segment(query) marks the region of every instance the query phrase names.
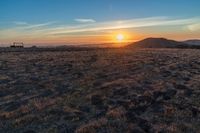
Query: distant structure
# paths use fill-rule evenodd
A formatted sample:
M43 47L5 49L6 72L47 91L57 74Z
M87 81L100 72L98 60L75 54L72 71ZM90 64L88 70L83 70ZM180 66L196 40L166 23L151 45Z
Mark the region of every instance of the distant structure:
M30 47L32 48L36 48L38 47L34 45L32 46Z
M13 42L13 44L9 46L12 48L23 48L24 46L23 42Z

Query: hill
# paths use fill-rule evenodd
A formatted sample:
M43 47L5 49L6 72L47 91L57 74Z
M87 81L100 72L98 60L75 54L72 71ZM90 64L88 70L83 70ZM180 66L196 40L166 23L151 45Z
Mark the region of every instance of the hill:
M199 45L200 47L200 40L196 39L192 40L187 40L182 43L186 43L192 45Z
M183 42L173 41L175 40L170 40L163 38L146 38L146 39L136 42L135 42L127 46L129 47L133 47L146 48L190 48L191 46Z

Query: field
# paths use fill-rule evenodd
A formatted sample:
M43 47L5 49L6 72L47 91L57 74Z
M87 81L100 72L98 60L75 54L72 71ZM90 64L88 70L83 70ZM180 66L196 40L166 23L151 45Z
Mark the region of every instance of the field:
M0 52L0 132L42 133L46 132L53 133L69 133L73 132L82 133L113 133L131 132L135 133L156 132L179 132L177 133L187 132L194 133L200 131L200 50L190 49L132 49L121 48L117 49L103 49L60 51L36 51Z

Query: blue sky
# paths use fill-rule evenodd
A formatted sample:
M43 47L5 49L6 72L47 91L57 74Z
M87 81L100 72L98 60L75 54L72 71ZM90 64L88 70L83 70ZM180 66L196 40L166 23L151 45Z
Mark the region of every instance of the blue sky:
M175 39L200 38L199 34L200 4L200 0L0 0L0 42L8 43L17 40L26 41L30 43L35 41L43 43L44 42L50 43L63 42L74 42L74 40L80 39L80 42L87 42L89 36L93 35L90 40L101 39L111 32L129 32L129 34L136 34L141 37L132 40L135 40L150 36L149 32L154 33L152 36L162 36L170 37L170 34L176 34ZM187 28L190 33L187 38ZM154 23L151 25L148 23ZM171 28L171 31L167 30ZM180 36L176 35L180 33Z

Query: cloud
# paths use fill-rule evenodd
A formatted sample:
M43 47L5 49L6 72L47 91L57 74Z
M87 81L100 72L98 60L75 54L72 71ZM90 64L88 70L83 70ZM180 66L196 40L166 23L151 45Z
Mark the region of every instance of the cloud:
M56 22L47 22L47 23L33 24L29 24L25 26L19 27L17 28L24 29L31 29L45 27L53 24Z
M130 29L146 27L151 27L172 26L182 26L186 27L190 30L192 31L199 30L200 28L200 18L173 18L162 16L158 16L160 17L153 17L143 18L133 19L119 20L109 21L95 22L94 24L94 20L86 19L78 19L78 21L83 21L80 23L68 24L64 24L60 25L59 23L55 22L48 22L44 23L32 24L20 22L15 27L3 28L0 32L0 39L3 40L11 40L14 38L34 38L35 40L43 38L61 38L64 36L76 35L77 37L84 34L85 35L90 35L94 33L96 34L94 35L99 35L109 31L121 29Z
M187 26L187 28L191 31L199 31L200 29L200 23L195 23L197 24L192 24Z
M66 34L84 32L92 32L110 30L124 29L133 28L149 27L156 26L164 26L187 25L192 24L196 22L200 22L200 19L198 18L180 19L173 19L166 17L151 17L147 18L131 19L126 20L112 21L108 21L95 23L89 24L84 24L72 26L70 28L68 27L63 26L58 29L53 29L48 33L53 34Z
M54 24L56 23L54 22L50 22L34 24L30 24L22 22L15 21L16 25L15 27L5 28L1 30L0 31L0 39L17 39L30 37L35 38L46 36L48 32L48 29Z
M97 22L93 19L83 19L79 18L74 20L77 22L82 23L92 23Z
M14 21L13 23L16 25L28 25L28 23L23 21Z

